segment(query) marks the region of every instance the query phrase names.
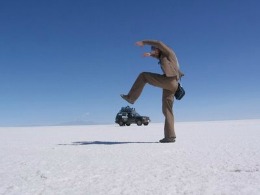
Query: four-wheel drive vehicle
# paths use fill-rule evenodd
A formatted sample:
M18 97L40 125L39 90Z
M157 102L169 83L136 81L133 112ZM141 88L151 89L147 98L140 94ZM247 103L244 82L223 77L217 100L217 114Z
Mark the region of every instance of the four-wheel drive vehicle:
M150 118L147 116L142 116L137 113L134 108L131 108L128 106L124 107L122 107L120 111L117 114L115 119L115 123L117 123L121 126L128 125L126 126L130 126L132 123L136 123L139 126L144 125L148 125L150 121Z

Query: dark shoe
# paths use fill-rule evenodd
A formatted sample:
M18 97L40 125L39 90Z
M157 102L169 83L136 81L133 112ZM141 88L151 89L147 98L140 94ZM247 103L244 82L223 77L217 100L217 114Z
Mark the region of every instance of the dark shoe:
M158 141L161 143L171 143L175 142L175 138L173 137L169 138L164 138Z
M129 103L132 104L134 104L134 101L130 99L128 95L121 94L120 96Z

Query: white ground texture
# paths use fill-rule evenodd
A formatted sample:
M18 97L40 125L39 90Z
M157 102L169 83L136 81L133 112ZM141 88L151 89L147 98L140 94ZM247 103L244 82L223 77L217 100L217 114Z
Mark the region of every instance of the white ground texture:
M139 195L148 194L182 194L237 195L241 194L254 195L260 195L260 120L241 120L234 121L198 122L176 123L177 138L175 143L166 144L158 143L159 139L163 138L163 124L152 123L147 126L141 126L120 127L116 125L78 126L52 127L0 127L0 195L47 194L55 195L74 194L86 195L123 194Z

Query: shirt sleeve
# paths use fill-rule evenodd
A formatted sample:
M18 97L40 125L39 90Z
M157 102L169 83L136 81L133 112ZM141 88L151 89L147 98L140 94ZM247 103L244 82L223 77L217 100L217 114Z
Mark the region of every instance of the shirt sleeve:
M168 56L171 54L171 49L162 42L157 40L144 40L142 41L144 45L150 45L155 47L161 50L161 52Z

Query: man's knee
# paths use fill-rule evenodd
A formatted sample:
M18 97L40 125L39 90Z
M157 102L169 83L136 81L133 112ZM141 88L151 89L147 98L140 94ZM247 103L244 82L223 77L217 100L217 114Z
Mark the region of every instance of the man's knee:
M140 73L138 77L144 81L145 82L147 82L147 76L151 73L147 72L143 72L141 73Z
M145 77L149 74L151 73L148 72L143 72L138 75L141 77Z

